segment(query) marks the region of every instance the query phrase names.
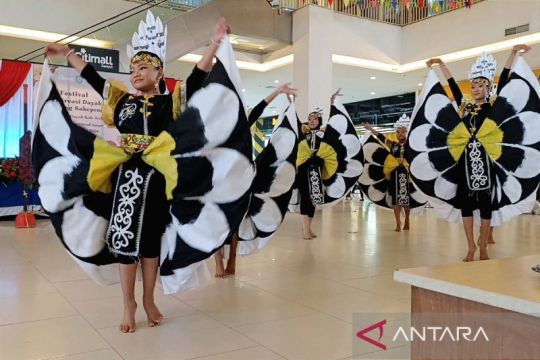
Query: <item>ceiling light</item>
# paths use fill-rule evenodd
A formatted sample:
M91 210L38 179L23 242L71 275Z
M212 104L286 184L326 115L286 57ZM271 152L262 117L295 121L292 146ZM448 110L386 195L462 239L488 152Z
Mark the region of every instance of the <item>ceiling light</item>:
M67 35L56 33L8 26L0 25L0 35L46 42L55 42L67 36ZM86 38L69 37L61 42L64 43L71 43L76 45L96 47L99 48L111 48L113 44L112 42L102 40Z
M370 95L375 95L377 93L373 92L370 92Z
M243 70L248 70L262 72L266 72L293 63L294 57L292 54L285 56L268 62L262 63L258 63L242 61L236 61L237 67ZM177 60L191 62L195 63L199 62L203 55L193 54L186 54Z
M279 80L275 80L274 83L278 84L279 82Z
M476 57L484 53L493 53L508 50L516 45L525 43L530 45L540 43L540 32L535 33L519 37L468 49L440 55L434 54L434 57L438 57L447 62L451 62ZM393 64L353 57L334 54L332 57L334 63L344 65L366 68L395 73L404 73L421 69L426 67L425 62L429 59L424 59L404 64Z
M419 87L423 86L423 83L419 83L417 84Z
M246 89L243 89L240 91L245 92L246 92Z
M375 80L376 78L377 77L373 76L369 78L372 80Z

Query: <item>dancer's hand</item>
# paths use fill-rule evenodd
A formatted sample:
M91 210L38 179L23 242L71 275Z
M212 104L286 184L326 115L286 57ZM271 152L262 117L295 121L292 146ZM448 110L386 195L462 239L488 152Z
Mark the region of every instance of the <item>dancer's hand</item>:
M222 42L224 37L231 32L231 29L227 22L225 18L222 17L218 22L215 27L214 33L212 37L214 43L219 44Z
M426 64L428 68L432 68L433 65L440 65L440 66L444 65L444 62L439 58L432 58L434 59L429 59L426 63Z
M360 124L362 125L362 126L368 130L371 131L373 130L373 128L370 123L365 122Z
M337 96L341 96L342 94L340 93L341 89L340 87L331 97L331 104L333 105Z
M66 56L70 50L68 46L63 44L55 43L50 43L52 44L47 45L44 50L46 56L49 57L53 57Z
M278 94L286 94L289 96L295 97L297 94L297 89L290 86L290 83L288 83L283 85L277 89Z
M512 52L517 53L519 52L524 53L528 52L531 48L531 47L525 44L518 44L520 45L515 45L512 50Z

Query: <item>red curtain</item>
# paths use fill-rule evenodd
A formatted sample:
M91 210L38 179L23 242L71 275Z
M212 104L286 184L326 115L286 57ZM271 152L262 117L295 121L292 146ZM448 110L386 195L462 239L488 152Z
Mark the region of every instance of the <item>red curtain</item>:
M165 80L166 86L169 92L171 93L173 92L177 82L178 81L173 78L167 78L166 76Z
M0 106L2 106L8 102L18 91L26 78L31 67L31 63L8 61L4 60L1 64L0 75Z

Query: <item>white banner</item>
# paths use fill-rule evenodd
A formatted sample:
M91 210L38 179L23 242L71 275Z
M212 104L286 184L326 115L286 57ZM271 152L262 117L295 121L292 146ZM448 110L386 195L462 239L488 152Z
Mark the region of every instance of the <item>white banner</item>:
M120 143L120 135L117 129L106 125L101 118L103 101L101 95L92 88L85 79L83 79L75 69L66 67L59 67L53 70L53 78L56 84L57 88L74 123L86 129L102 139L117 145ZM100 72L99 74L106 79L113 79L118 80L125 84L131 92L135 92L129 81L129 75L116 73ZM42 65L34 65L34 87L36 87L40 77Z

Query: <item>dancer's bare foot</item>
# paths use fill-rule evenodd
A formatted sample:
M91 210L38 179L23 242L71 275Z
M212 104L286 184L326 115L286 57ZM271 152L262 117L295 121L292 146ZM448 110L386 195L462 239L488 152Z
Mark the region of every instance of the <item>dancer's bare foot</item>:
M312 238L317 238L317 235L310 230L309 233L309 234L311 237Z
M475 253L477 249L475 246L473 249L469 249L467 254L465 258L464 257L463 262L469 262L474 261L474 259Z
M216 261L216 265L215 276L217 278L223 278L227 276L226 272L224 268L223 263L220 259L219 261Z
M490 260L489 256L488 255L487 249L484 245L484 247L480 246L480 253L479 260Z
M403 228L404 231L408 231L410 229L409 222L410 221L406 220L404 225Z
M143 301L143 306L146 313L147 314L148 324L150 327L154 327L160 324L164 317L160 312L155 303L153 299L149 300Z
M235 272L236 258L230 257L227 262L227 265L225 271L226 276L234 276L235 274Z
M135 301L133 301L129 303L124 305L124 317L122 322L119 327L120 331L124 333L131 333L135 332L136 328L135 316L137 305Z
M304 240L311 240L314 238L309 234L304 233L303 236Z
M488 240L487 244L489 245L496 244L496 243L493 238L493 236L490 236L488 239Z
M397 232L401 232L401 229L399 224L395 229L394 231Z

